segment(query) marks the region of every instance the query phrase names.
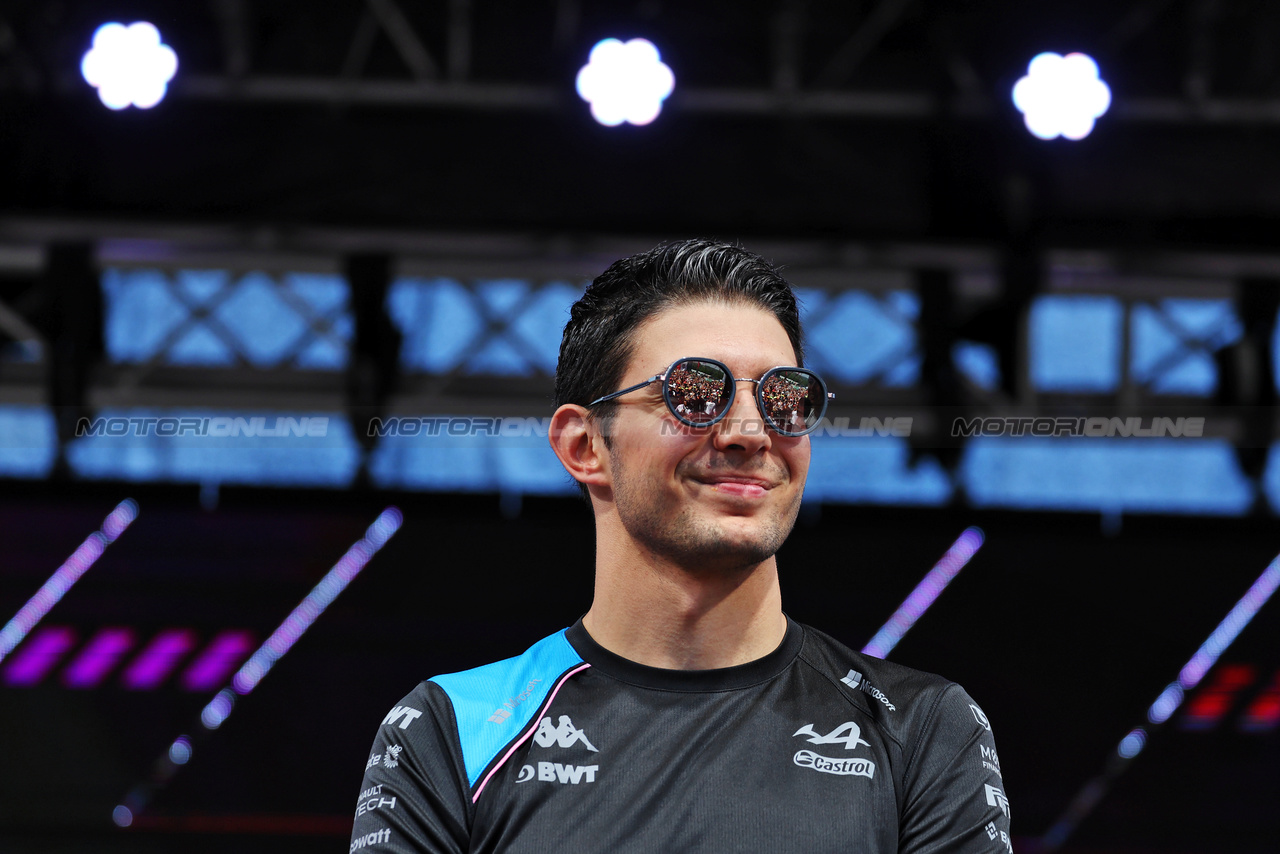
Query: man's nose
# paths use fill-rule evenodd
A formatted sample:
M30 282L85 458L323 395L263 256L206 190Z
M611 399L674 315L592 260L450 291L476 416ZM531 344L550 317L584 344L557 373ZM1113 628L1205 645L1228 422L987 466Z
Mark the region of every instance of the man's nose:
M740 450L752 455L771 446L771 436L759 411L754 393L755 389L754 381L735 380L738 384L732 406L724 418L714 426L714 445L719 450Z

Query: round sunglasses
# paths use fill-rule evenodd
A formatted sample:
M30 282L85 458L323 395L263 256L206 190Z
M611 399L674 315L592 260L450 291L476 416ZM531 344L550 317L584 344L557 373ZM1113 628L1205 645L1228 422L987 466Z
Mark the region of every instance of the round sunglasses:
M665 373L653 376L637 384L601 397L589 403L588 407L622 396L661 380L663 397L670 412L682 423L695 427L706 427L721 421L733 406L738 381L754 383L757 406L766 424L778 434L789 437L799 437L812 432L819 424L833 395L827 391L825 383L816 372L800 367L773 367L758 379L733 377L728 367L717 360L700 357L687 357L675 361Z

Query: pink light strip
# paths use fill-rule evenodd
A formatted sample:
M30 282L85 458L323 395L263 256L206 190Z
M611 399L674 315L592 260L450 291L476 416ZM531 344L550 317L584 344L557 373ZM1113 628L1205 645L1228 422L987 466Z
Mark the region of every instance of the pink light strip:
M90 535L53 574L36 593L0 631L0 662L13 651L49 611L101 556L105 550L137 517L139 506L131 499L125 499L106 518L100 530Z
M76 645L76 633L70 627L48 626L31 635L27 643L6 663L4 681L11 686L28 687L38 684L58 663L66 652Z
M234 670L241 664L253 648L253 636L247 631L224 631L215 637L197 656L188 666L181 677L183 687L190 691L205 691L215 689Z
M62 681L67 687L79 689L93 688L100 684L135 644L135 637L132 629L120 627L102 628L84 647L63 672Z
M171 628L162 631L131 661L122 674L121 681L126 688L133 690L153 690L165 681L173 670L196 645L196 634L189 629Z

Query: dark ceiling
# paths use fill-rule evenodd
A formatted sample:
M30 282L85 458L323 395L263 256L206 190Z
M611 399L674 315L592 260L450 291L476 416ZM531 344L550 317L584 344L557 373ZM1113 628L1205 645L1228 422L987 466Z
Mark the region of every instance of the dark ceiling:
M625 232L998 241L1029 226L1058 243L1162 243L1267 246L1280 220L1279 6L1260 0L1132 0L1128 2L925 2L921 0L662 3L500 2L398 3L397 31L360 0L172 3L8 0L0 9L0 156L7 165L0 214L13 218L68 216L112 219L570 232ZM1115 93L1113 108L1086 141L1041 143L1025 132L1007 94L1032 54L1044 50L1092 52ZM676 73L677 89L660 119L646 128L596 126L571 85L594 40L607 35L650 37ZM78 76L78 60L102 20L154 20L181 60L168 100L151 112L105 110Z

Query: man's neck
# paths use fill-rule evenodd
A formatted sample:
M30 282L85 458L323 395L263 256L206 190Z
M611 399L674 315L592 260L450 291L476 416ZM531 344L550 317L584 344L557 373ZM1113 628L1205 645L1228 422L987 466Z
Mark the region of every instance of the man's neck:
M638 663L660 668L690 670L715 669L743 664L765 656L780 645L785 635L787 622L783 614L775 560L771 558L761 564L730 574L695 574L678 567L639 560L603 562L597 565L595 597L583 624L596 642L619 656Z

